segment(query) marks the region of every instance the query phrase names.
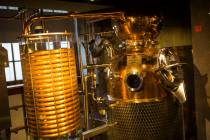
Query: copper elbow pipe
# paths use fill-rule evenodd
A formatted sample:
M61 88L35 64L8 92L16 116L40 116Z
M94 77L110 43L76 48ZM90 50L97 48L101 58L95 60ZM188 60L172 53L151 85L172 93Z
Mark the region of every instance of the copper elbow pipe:
M24 24L24 28L23 33L24 35L28 35L30 31L30 26L34 23L39 21L48 20L60 20L65 19L82 18L86 18L90 19L97 18L103 18L120 19L124 19L124 13L122 12L109 12L107 13L72 13L64 15L60 15L54 16L55 15L49 16L43 16L33 17L27 20Z

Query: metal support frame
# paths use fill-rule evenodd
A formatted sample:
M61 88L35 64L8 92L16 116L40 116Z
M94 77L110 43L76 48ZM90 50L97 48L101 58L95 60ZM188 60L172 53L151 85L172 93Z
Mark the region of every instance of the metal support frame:
M93 129L88 130L84 132L81 134L81 138L79 139L83 140L88 139L95 136L106 132L111 128L117 124L118 123L114 123L112 124L105 124L101 126L97 127Z
M80 66L82 89L81 89L84 93L84 99L85 123L85 129L88 130L89 128L89 117L88 100L88 96L87 79L93 76L92 75L88 73L85 77L83 74L83 70L86 69L90 69L92 70L99 67L109 67L110 65L111 64L93 65L89 65L83 66L82 61L81 52L81 48L79 44L78 38L78 34L77 19L81 18L86 19L98 20L99 19L120 19L124 20L124 13L122 12L109 12L107 13L72 13L64 15L60 15L54 16L56 15L48 16L38 16L29 18L28 20L24 22L23 29L23 36L27 36L30 35L31 31L31 26L35 23L39 21L54 20L73 19L76 24L75 26L77 38L78 51L80 52L80 56L79 58L80 62ZM108 124L104 125L86 132L82 132L84 133L82 135L84 139L87 138L89 138L96 135L104 132L108 130L112 125L111 124Z

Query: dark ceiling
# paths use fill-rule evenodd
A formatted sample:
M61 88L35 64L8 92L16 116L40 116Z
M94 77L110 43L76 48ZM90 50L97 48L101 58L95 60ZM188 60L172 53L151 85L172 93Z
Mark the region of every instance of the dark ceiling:
M105 5L90 3L86 2L82 2L63 0L0 0L0 5L12 6L16 6L21 8L32 9L39 9L41 8L52 9L67 10L73 12L86 12L94 10L104 9L110 7L106 5Z
M190 11L190 0L95 0L92 2L89 0L58 0L56 1L76 2L93 4L102 5L106 5L112 7L114 7L114 9L119 10L125 11L129 14L135 14L139 15L144 14L154 14L175 15L179 15L183 16L190 13L186 13Z
M86 12L104 9L106 9L102 11L110 11L112 10L123 11L128 15L160 15L170 17L172 18L177 17L185 18L186 17L190 17L190 0L95 0L91 2L91 0L0 0L0 5L15 5L19 7L32 8L47 8L58 9L62 9L79 12Z

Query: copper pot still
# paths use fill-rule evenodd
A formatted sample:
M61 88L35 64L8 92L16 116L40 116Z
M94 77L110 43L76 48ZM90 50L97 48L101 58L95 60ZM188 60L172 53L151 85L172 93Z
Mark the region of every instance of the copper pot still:
M160 27L162 19L156 16L145 16L141 17L127 17L123 20L115 20L113 23L113 28L117 37L123 44L118 53L111 53L114 54L111 59L111 67L107 68L107 77L108 97L110 108L108 115L109 121L112 123L117 123L109 133L109 139L118 140L118 139L147 140L161 140L165 139L172 140L182 139L183 137L182 105L186 100L183 77L182 65L177 54L176 49L172 48L160 48L156 39L160 32ZM112 47L116 47L114 43Z

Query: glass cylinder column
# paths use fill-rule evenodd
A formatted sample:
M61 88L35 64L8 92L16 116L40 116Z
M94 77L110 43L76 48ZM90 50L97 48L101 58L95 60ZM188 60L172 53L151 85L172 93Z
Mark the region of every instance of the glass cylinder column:
M24 99L26 114L28 130L29 135L34 136L40 138L46 138L67 136L75 134L76 130L80 127L80 105L79 96L77 92L78 85L77 84L76 65L75 58L75 54L71 39L71 34L65 32L63 33L48 33L34 34L23 36L22 52L21 54L23 71L24 73Z

